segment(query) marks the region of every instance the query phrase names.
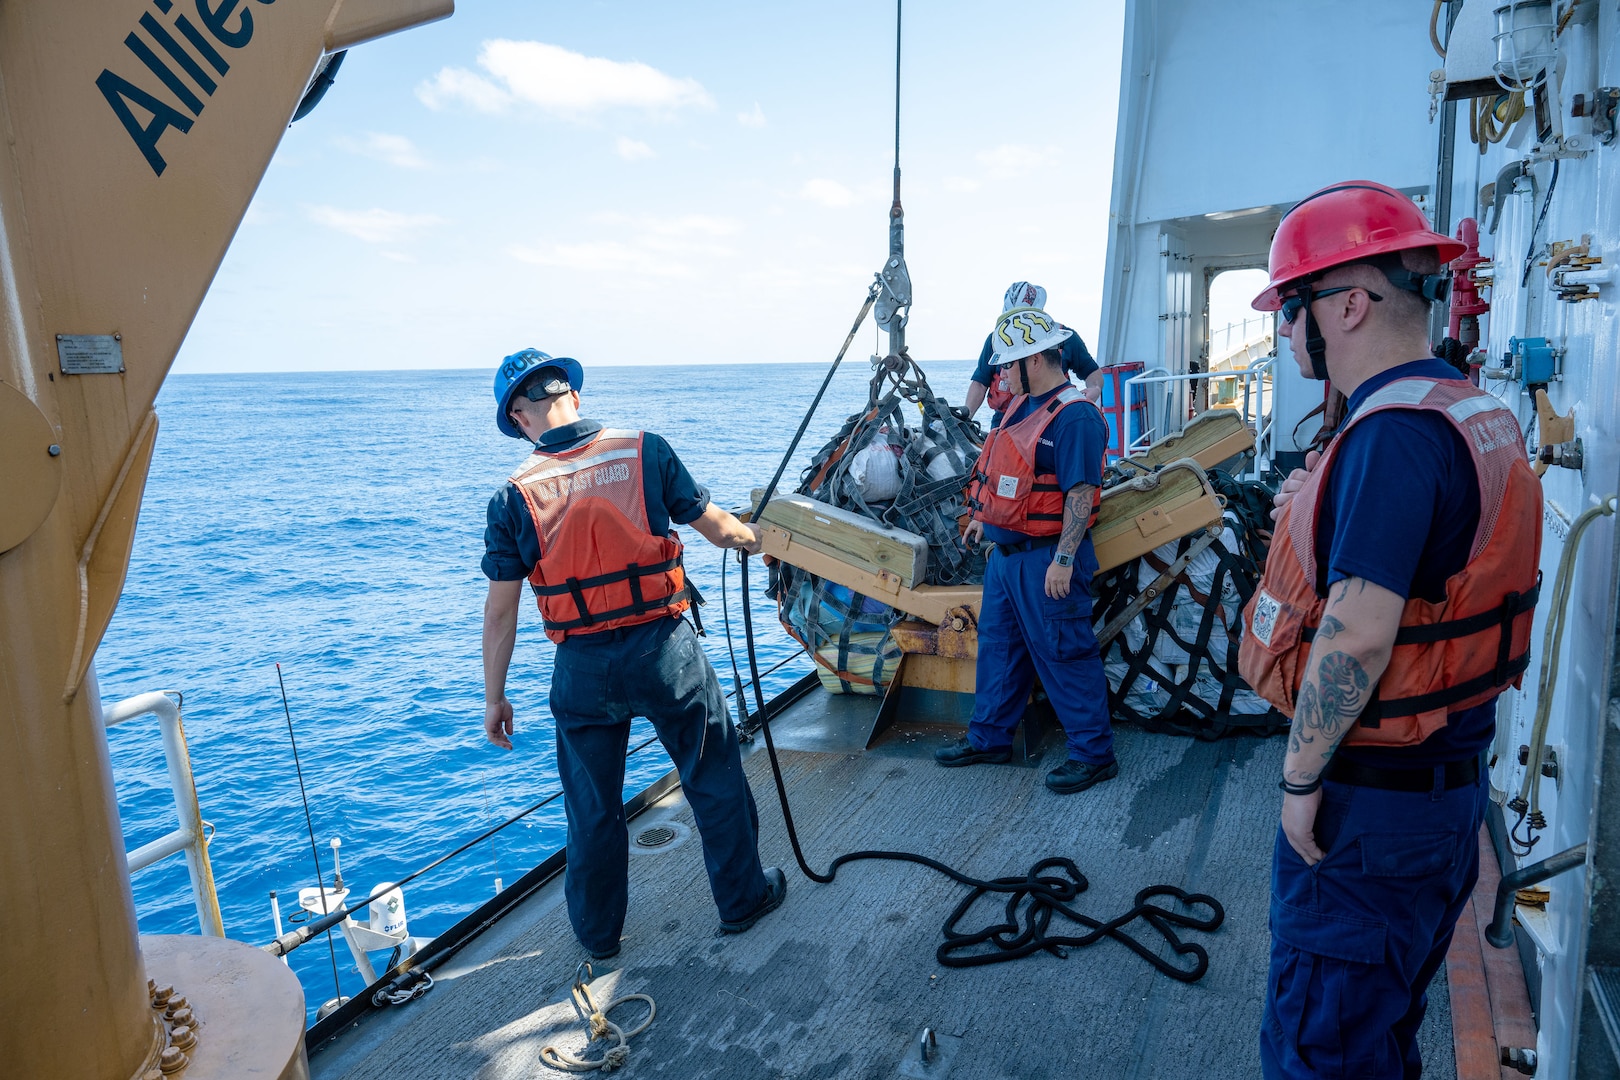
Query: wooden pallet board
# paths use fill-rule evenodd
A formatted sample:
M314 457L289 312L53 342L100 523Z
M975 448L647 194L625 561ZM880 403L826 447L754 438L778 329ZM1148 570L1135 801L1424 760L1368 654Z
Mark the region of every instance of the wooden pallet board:
M1207 410L1189 422L1183 431L1160 440L1143 453L1124 459L1150 470L1159 468L1175 460L1190 458L1207 470L1236 455L1254 449L1254 436L1236 411L1222 408Z
M1221 521L1223 506L1198 467L1191 461L1171 462L1156 473L1119 484L1103 493L1098 522L1091 532L1101 571L1113 568L1169 542Z
M794 542L872 574L887 572L895 576L903 587L909 588L923 581L927 570L928 544L924 538L912 532L884 525L856 513L840 509L799 494L775 496L761 513L761 522L778 528L791 535ZM756 502L762 492L756 491L752 497Z

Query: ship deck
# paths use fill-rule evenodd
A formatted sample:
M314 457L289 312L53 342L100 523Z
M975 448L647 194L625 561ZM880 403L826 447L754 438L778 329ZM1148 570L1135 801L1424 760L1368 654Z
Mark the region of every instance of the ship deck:
M922 866L864 861L843 867L831 886L807 881L793 861L762 744L746 748L746 766L761 808L761 854L789 874L787 903L743 936L719 936L691 815L677 788L631 823L631 836L654 824L670 824L677 840L630 859L631 904L620 956L596 965L595 998L645 992L657 1000L657 1020L630 1044L629 1076L736 1078L944 1077L973 1078L1258 1076L1257 1041L1268 951L1267 898L1283 739L1236 738L1213 743L1119 728L1120 777L1079 795L1059 798L1042 785L1043 769L1017 765L941 769L931 759L932 749L960 729L901 722L872 750L863 749L876 702L815 692L772 721L796 820L810 863L819 870L842 851L893 848L921 852L983 878L1022 873L1046 855L1071 855L1091 882L1073 906L1103 920L1126 911L1146 885L1166 883L1213 895L1225 906L1226 922L1214 933L1182 932L1209 949L1210 971L1197 984L1174 982L1115 941L976 968L942 968L933 955L945 921L965 888ZM570 986L583 953L570 934L558 876L441 966L432 992L407 1005L376 1012L311 1053L312 1075L323 1080L405 1077L495 1080L556 1074L537 1060L545 1044L579 1053L586 1037L570 1003ZM1427 1077L1455 1076L1445 973L1431 987L1429 1015L1420 1034ZM936 1065L920 1067L915 1043L925 1025L943 1037ZM634 1002L613 1017L629 1025L644 1014ZM1001 910L981 901L980 926ZM1047 767L1060 760L1061 743L1047 749ZM1160 940L1138 923L1139 938Z

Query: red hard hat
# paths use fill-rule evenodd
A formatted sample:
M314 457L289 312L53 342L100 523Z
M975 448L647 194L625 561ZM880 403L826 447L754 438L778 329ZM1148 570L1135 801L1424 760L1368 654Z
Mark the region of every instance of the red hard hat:
M1277 310L1282 305L1278 290L1289 283L1336 266L1391 252L1435 247L1442 267L1459 256L1466 250L1460 241L1431 230L1424 214L1409 197L1388 186L1370 181L1344 181L1324 188L1306 197L1285 214L1272 241L1269 260L1270 285L1251 303L1253 308L1264 311Z

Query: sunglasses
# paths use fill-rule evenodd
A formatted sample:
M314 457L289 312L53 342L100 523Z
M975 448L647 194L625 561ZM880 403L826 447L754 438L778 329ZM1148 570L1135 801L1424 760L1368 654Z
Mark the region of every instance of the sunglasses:
M1281 325L1291 325L1306 305L1306 298L1296 293L1283 299L1279 312ZM1370 300L1377 302L1383 300L1382 296L1360 286L1342 286L1311 292L1309 300L1313 301L1355 289L1361 289L1366 292Z
M517 395L537 403L570 391L571 387L565 378L553 376L554 377L534 379L518 390Z

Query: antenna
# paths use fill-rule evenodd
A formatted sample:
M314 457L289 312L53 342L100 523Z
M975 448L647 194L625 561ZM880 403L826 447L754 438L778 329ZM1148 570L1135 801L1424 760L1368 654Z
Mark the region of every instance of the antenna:
M317 888L320 894L323 916L327 914L326 894L315 835L289 708L281 667L278 661L275 665L289 738L291 744L303 808L317 876ZM340 1003L343 997L338 969L335 956L335 949L329 929L326 934L334 979L336 997Z

